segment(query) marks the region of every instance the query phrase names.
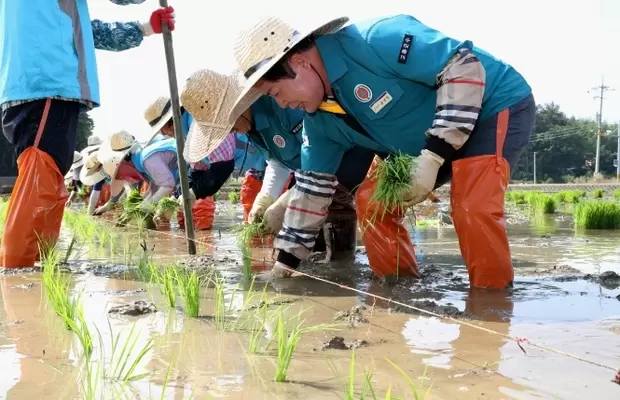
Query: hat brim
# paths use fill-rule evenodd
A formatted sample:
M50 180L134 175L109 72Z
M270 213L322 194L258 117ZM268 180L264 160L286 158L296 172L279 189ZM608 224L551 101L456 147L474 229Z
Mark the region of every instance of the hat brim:
M71 166L70 171L72 171L84 165L85 161L83 156L76 162L74 162Z
M85 185L89 186L93 186L98 183L107 178L103 171L102 173L103 166L101 165L94 171L90 171L84 167L80 172L80 181Z
M154 126L152 126L152 131L154 135L158 133L173 117L173 113L172 108L171 106L170 108Z
M199 121L195 120L191 124L185 143L183 155L186 160L191 163L198 162L209 156L226 138L235 124L231 123L225 128L218 128L199 123Z
M113 179L115 179L119 168L121 163L127 155L136 144L135 140L132 145L129 149L121 151L116 151L111 149L109 142L105 144L100 148L98 158L103 167L104 172L108 175Z
M97 151L101 148L101 144L97 144L99 145L94 145L88 146L80 151L80 152L84 158L88 157L91 154Z
M297 36L295 40L290 45L286 51L282 52L274 57L262 66L245 81L244 89L238 97L231 110L229 116L229 122L234 124L237 120L254 102L260 98L260 94L254 88L260 79L278 63L300 42L310 36L318 37L337 32L345 26L349 21L349 17L340 17L323 24L317 28Z

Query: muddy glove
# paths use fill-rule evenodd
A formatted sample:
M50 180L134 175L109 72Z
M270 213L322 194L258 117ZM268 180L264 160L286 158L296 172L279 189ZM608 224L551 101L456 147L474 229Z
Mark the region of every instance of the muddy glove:
M115 206L116 202L108 201L107 203L102 206L98 208L94 211L93 215L98 216L99 216L110 210Z
M89 200L88 209L88 215L92 215L94 214L97 203L100 197L100 191L93 190L91 193Z
M412 187L409 193L404 198L405 203L408 207L419 203L425 200L433 190L436 182L439 169L444 164L444 159L429 150L424 149L416 160L416 162L411 172Z
M276 261L271 271L271 278L274 279L280 279L287 278L291 277L291 276L293 272L284 264L280 262Z
M264 193L259 193L253 203L251 210L249 214L249 221L254 222L258 219L262 218L268 208L273 204L275 200L270 194Z
M194 191L191 189L189 189L189 193L190 204L192 208L197 200ZM183 195L181 194L178 199L178 201L182 212L184 209L184 202Z
M166 211L157 210L153 218L155 222L169 222L173 214L173 212L168 210Z
M289 189L287 192L280 196L277 201L267 208L263 216L263 220L265 224L268 233L277 234L281 230L286 210L288 203L288 199L291 192Z

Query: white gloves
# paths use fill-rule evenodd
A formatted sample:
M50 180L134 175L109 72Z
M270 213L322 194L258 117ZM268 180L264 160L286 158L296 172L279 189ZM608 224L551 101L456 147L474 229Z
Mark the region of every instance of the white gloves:
M288 267L284 264L280 262L276 261L271 271L271 278L274 279L278 279L287 278L291 277L292 273Z
M283 223L284 217L288 203L288 198L291 192L289 189L288 191L278 198L278 200L267 208L263 216L263 220L269 233L277 234L281 230Z
M253 203L251 210L249 214L249 219L251 223L262 217L265 213L268 208L273 204L275 200L270 194L259 192Z
M436 182L439 169L444 164L444 159L429 150L423 149L419 158L418 157L411 173L412 186L409 195L405 199L405 201L409 206L417 204L425 200L433 190Z
M98 216L112 209L116 203L117 202L108 201L107 203L100 207L95 210L93 214L94 215Z
M92 215L94 214L97 203L100 197L100 191L96 190L92 190L89 200L88 209L88 215Z
M195 195L192 189L189 189L189 192L190 204L192 208L197 200ZM178 199L179 204L181 209L182 212L184 208L184 202L183 195L181 194Z

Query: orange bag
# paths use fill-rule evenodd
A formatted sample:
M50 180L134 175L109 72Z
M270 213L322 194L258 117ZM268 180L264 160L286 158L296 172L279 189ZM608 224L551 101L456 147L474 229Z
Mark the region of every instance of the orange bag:
M250 174L246 174L243 180L242 185L240 191L240 202L243 207L244 211L244 218L243 222L246 223L248 222L248 218L254 201L262 186L262 182L260 181Z
M41 136L45 127L51 103L49 98L45 106L37 134L32 147L27 147L17 160L18 168L18 176L9 201L4 233L0 249L0 264L6 268L17 268L32 267L39 256L39 239L52 246L56 243L59 233L65 207L68 196L63 177L52 157L38 148Z
M102 206L109 201L111 195L110 186L106 181L102 186L102 187L98 201L96 207L100 207Z
M460 249L469 273L470 285L474 287L504 289L512 283L514 276L506 228L506 221L504 213L505 192L510 178L510 166L503 156L503 147L508 127L509 113L507 109L499 112L496 132L497 142L496 154L471 157L452 162L451 203L453 223L458 236Z
M213 225L214 217L216 208L216 204L212 196L197 200L192 209L194 228L196 230L210 230ZM177 214L177 218L180 228L185 229L183 210L179 210Z
M392 213L386 212L381 219L383 211L379 204L371 200L377 181L371 176L378 163L376 158L372 164L365 179L356 192L356 212L363 242L365 246L371 269L378 276L419 276L414 248L408 233L403 225L404 213L397 210ZM370 219L374 216L376 209L380 209L372 223Z

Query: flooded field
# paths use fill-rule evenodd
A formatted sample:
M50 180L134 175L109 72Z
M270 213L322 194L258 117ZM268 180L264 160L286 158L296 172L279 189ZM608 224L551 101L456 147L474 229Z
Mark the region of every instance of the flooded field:
M613 381L620 364L620 231L574 230L571 214L559 213L527 219L518 208L510 207L509 230L516 275L514 290L508 293L470 289L454 229L431 209L411 232L424 278L385 283L373 279L362 247L353 260L328 263L309 262L302 265L299 276L269 283L260 272L273 256L268 248L253 252L255 280L242 276L242 257L230 228L241 224L240 209L220 201L213 231L197 233L199 256L187 257L184 233L173 227L160 232L94 230L68 212L56 264L69 277L68 286L76 305L77 325L70 330L51 303L49 282L41 272L0 276L3 306L0 310L0 357L4 372L0 378L0 398L15 399L219 399L601 399L620 399L620 386ZM196 297L188 289L189 276L171 278L163 267L175 263L193 270L202 288ZM198 317L188 317L195 306Z

